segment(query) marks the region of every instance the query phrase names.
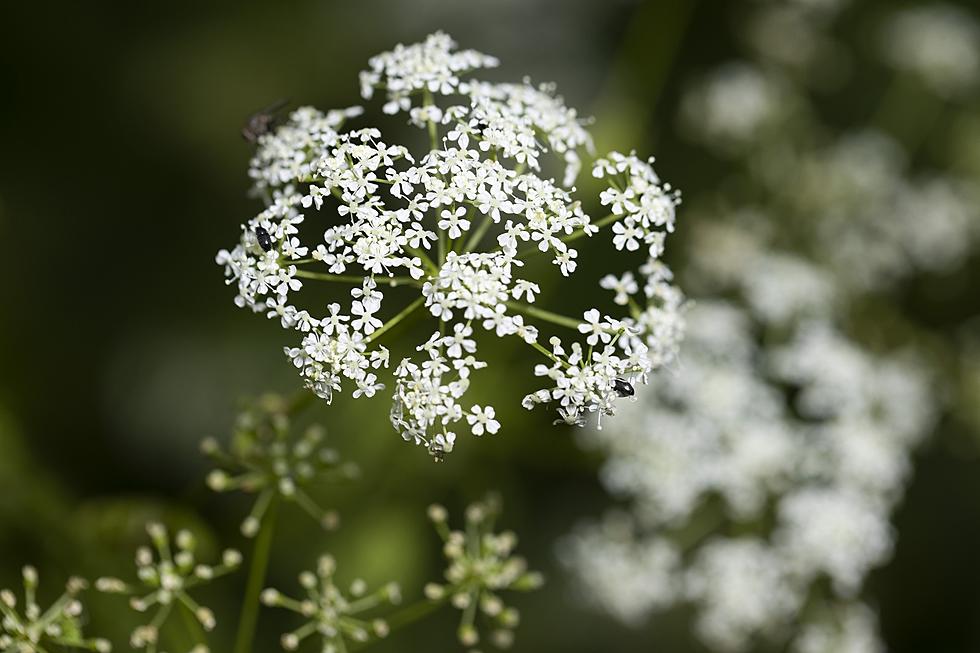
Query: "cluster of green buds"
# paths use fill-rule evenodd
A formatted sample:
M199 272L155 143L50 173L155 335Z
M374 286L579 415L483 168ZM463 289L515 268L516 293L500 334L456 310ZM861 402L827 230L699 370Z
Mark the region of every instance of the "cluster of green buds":
M292 403L280 396L270 394L260 398L239 415L230 445L226 451L212 437L203 441L202 450L220 465L207 476L207 484L216 492L239 490L258 495L249 514L241 524L241 531L247 538L256 536L271 507L280 499L296 503L327 530L337 527L338 513L321 508L305 489L314 482L347 479L357 476L357 467L350 463L341 463L337 451L323 445L325 430L315 425L308 428L297 437L292 437L291 416L299 407L297 402ZM299 402L308 399L308 393L304 393Z
M149 623L135 628L130 639L133 648L145 648L148 653L156 653L161 628L175 608L193 616L204 630L211 631L216 623L213 612L208 608L200 605L190 596L189 591L236 569L242 563L242 556L237 550L224 550L220 564L211 566L197 563L195 555L196 538L187 530L180 530L174 539L176 550L172 549L168 530L160 523L151 523L146 527L154 548L140 547L136 552L137 583L129 584L117 578L103 577L96 580L96 589L102 592L129 595L132 609L142 613L156 607L156 612ZM195 653L208 650L203 643L195 649Z
M33 567L25 566L22 571L24 592L23 613L18 612L18 602L14 592L7 589L0 590L0 651L15 653L45 653L49 646L54 646L108 653L112 646L107 640L99 638L85 638L82 633L81 619L83 606L76 596L88 586L81 578L72 578L67 582L65 592L47 609L43 610L37 602L38 573Z
M544 580L538 572L528 571L526 560L513 554L518 538L512 531L493 533L493 526L500 509L499 501L491 497L484 501L470 505L466 511L466 531L450 530L447 522L448 516L445 508L439 505L430 506L428 513L444 543L443 551L449 564L445 572L446 584L429 583L424 589L428 599L435 601L448 599L452 605L463 612L457 636L464 646L473 647L479 643L480 637L476 622L479 613L492 629L490 641L499 648L508 648L513 642L513 632L519 622L519 613L515 608L506 606L498 593L507 590L527 591L539 588Z
M260 598L266 606L284 608L302 616L306 621L302 626L281 636L281 644L285 650L295 650L305 638L316 634L322 639L322 653L342 653L347 650L346 641L362 644L373 638L384 638L389 632L388 623L382 619L371 619L360 616L382 605L400 603L400 590L398 584L390 583L371 593L367 592L367 584L361 579L353 581L346 594L336 585L334 578L336 563L332 557L325 555L319 559L316 572L306 571L300 574L299 581L307 595L305 599L293 599L274 589L265 589Z

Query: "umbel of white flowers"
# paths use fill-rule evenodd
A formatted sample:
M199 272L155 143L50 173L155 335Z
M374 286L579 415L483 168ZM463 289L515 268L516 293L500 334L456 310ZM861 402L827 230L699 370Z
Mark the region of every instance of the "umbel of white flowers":
M673 229L679 195L657 177L649 160L615 152L592 162L592 174L608 183L598 200L610 213L593 221L572 185L593 143L580 118L547 86L487 83L463 75L497 65L496 59L473 51L457 51L450 37L438 32L419 44L398 47L371 59L359 82L365 100L384 90L383 113L405 114L410 124L428 133L429 149L420 152L386 141L376 127L343 130L345 122L362 114L360 107L324 113L307 106L292 112L284 124L259 136L248 174L267 207L241 227L240 242L216 256L236 291L235 304L279 321L300 342L284 349L309 389L328 402L346 386L355 397L371 397L385 387L381 377L391 354L378 340L415 311L426 311L438 321L429 337L417 347L418 357L404 358L394 368L390 422L406 441L425 446L437 459L453 449L460 426L479 436L500 430L494 406L463 403L473 373L489 365L478 357L477 336L510 338L536 350L542 361L532 369L548 386L524 398L523 405L554 404L562 421L581 425L590 414L612 415L619 400L633 395L633 384L672 358L682 329L680 292L671 285L671 273L660 261L666 234ZM638 252L635 270L611 281L618 289L615 315L594 307L575 319L533 305L545 280L522 278L526 258L549 255L559 279L573 276L579 252L568 244L584 236L593 236L610 226L612 246L623 254ZM309 282L351 284L350 303L302 306L299 291ZM414 288L420 295L389 311L384 288ZM569 329L580 342L542 333L544 326ZM548 175L557 164L564 179L560 185Z

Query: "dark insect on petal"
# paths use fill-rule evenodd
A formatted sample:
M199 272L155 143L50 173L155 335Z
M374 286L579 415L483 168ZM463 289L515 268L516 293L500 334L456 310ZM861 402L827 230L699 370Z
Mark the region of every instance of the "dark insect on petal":
M256 143L261 136L271 131L276 125L278 120L277 113L288 104L288 100L279 100L276 103L249 116L241 131L243 138L250 143Z
M429 448L429 452L432 456L434 462L439 463L443 462L445 453L443 448L439 444L433 443Z
M263 251L267 252L271 250L273 246L272 238L271 237L267 230L260 226L254 228L254 232L258 243Z
M612 383L613 388L620 397L630 397L635 394L635 390L632 384L623 379L617 378Z

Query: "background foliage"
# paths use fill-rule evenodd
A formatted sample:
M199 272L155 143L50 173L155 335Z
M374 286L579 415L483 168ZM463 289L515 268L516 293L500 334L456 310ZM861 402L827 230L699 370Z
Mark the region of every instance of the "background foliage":
M681 92L691 78L737 55L737 21L754 2L519 0L469 2L374 0L360 3L241 3L225 2L8 4L0 12L0 235L0 562L0 587L15 585L21 564L36 563L53 590L67 572L125 574L148 515L198 527L208 547L243 546L236 526L248 505L206 491L200 437L227 433L241 397L271 390L291 393L297 379L275 347L277 327L236 312L212 257L256 205L244 195L249 148L238 134L244 115L281 97L325 108L359 103L354 75L374 53L443 28L464 45L501 57L499 76L554 80L570 105L599 117L598 150L619 147L658 155L658 171L692 198L716 185L730 165L683 140L676 121ZM324 503L341 510L341 531L325 535L297 512L277 536L271 585L287 586L326 549L373 584L394 578L410 589L440 573L438 541L423 517L425 506L438 500L456 511L492 487L505 501L504 525L522 534L521 551L550 580L543 591L516 599L524 614L518 651L701 650L678 613L643 631L630 630L585 611L554 561L554 540L585 514L598 514L609 501L595 479L598 460L578 450L567 430L552 428L547 412L525 413L518 404L526 389L506 372L526 364L521 350L497 346L495 361L473 392L491 394L508 427L498 436L468 441L441 467L400 440L378 416L379 403L341 398L309 416L328 425L330 442L365 471L360 481L324 490ZM914 481L894 520L900 536L893 562L873 575L870 586L891 651L980 650L980 475L977 470L980 387L976 350L940 348L948 374L960 374L940 427L918 454ZM941 345L977 331L979 256L952 272L920 276L883 297L888 310L866 312L869 326L887 312L926 328ZM887 73L872 60L871 25L892 2L856 2L837 29L850 45L848 80L817 97L826 116L840 128L867 120L887 85ZM935 124L913 164L939 165L980 137L976 97L973 106ZM378 651L455 648L453 613L443 625L416 626ZM222 637L230 640L243 574L210 587ZM267 610L259 624L265 650L273 650L285 617ZM131 626L97 601L92 619L104 630L127 633ZM574 300L586 306L604 292L594 285ZM683 240L689 218L681 207L679 237ZM980 177L980 149L974 149L973 174ZM899 122L917 119L912 102Z

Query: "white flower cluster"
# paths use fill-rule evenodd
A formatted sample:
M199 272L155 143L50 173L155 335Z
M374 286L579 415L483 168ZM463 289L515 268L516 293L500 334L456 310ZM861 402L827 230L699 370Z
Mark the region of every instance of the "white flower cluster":
M724 271L741 291L749 311L726 302L703 300L690 310L682 361L670 383L659 387L652 402L631 407L610 429L583 431L583 441L608 453L601 478L608 490L630 502L629 516L583 526L563 542L563 556L594 603L628 623L638 623L653 612L687 600L698 607L697 632L710 647L725 651L745 650L763 636L787 642L800 651L817 651L825 643L862 642L860 651L877 651L873 620L855 599L869 570L887 560L894 541L888 513L903 491L911 449L928 431L934 420L927 376L921 368L901 355L882 357L869 354L825 321L814 319L814 304L798 301L815 287L832 288L815 268L786 255L773 254L779 263L802 271L772 284L772 268L750 257ZM805 603L817 600L836 616L831 622L809 622L788 642L786 628ZM760 331L783 339L783 345L759 348ZM737 525L739 536L711 536L727 522ZM636 589L640 578L659 583L657 591ZM830 593L816 599L821 578L830 580ZM773 306L797 308L773 311Z
M774 192L784 195L790 206L814 226L815 254L832 268L843 272L838 281L859 291L886 287L916 271L941 272L954 268L965 259L973 242L980 236L980 211L977 200L978 190L975 182L948 176L909 178L904 154L898 144L879 132L866 131L848 135L825 149L801 154L791 160L781 160L771 166L770 186ZM790 180L788 166L792 169L793 190L783 185Z
M686 92L682 101L682 123L693 138L724 153L742 151L751 147L776 127L786 112L787 94L773 76L748 63L732 62L713 71Z
M885 60L897 69L916 75L935 92L944 97L950 97L975 89L980 78L980 27L969 13L954 5L938 3L933 5L911 7L896 11L885 25L880 36L882 54Z
M593 143L580 118L546 85L488 83L465 75L498 64L494 58L471 51L457 51L451 38L440 32L415 45L402 46L373 58L360 80L365 99L382 89L386 96L385 113L407 113L409 124L428 133L429 150L418 153L384 139L378 128L344 129L344 122L361 114L358 108L322 113L310 108L296 109L282 126L259 136L249 173L268 207L243 225L240 243L216 256L230 284L237 286L236 304L279 321L285 330L298 332L299 344L284 349L311 391L328 402L348 385L354 397L371 397L386 387L381 377L392 354L378 339L422 307L438 321L438 327L417 349L423 359L403 358L395 367L391 422L405 440L424 446L437 458L454 448L457 422L465 420L474 434L495 433L500 428L493 406L463 405L471 373L487 365L477 358L477 330L500 337L515 336L551 362L534 369L552 385L525 398L524 406L554 402L563 421L581 424L589 414L612 415L618 399L634 395L633 382L672 359L682 330L682 296L671 283L671 273L660 261L666 234L673 230L679 195L659 179L650 162L615 152L594 162L593 175L609 180L599 199L612 213L594 222L571 186ZM625 253L647 248L634 273L647 280L641 296L628 280L617 294L628 315L612 316L593 308L580 320L534 307L542 282L517 276L527 258L547 254L562 277L570 277L577 268L578 251L568 244L611 225L613 248ZM324 309L298 303L311 282L353 284L349 302L332 301ZM391 312L385 288L415 288L421 295ZM544 322L583 334L587 343L563 344L557 336L542 334ZM544 175L549 152L564 164L563 185Z
M388 99L383 108L386 114L407 110L412 106L412 96L422 91L443 95L450 95L456 92L461 83L460 76L475 69L496 67L500 63L496 58L471 50L455 51L456 44L447 34L439 32L428 36L424 42L406 46L399 44L394 50L377 55L369 60L370 69L360 73L361 94L366 99L373 97L374 89L380 86L385 89Z

